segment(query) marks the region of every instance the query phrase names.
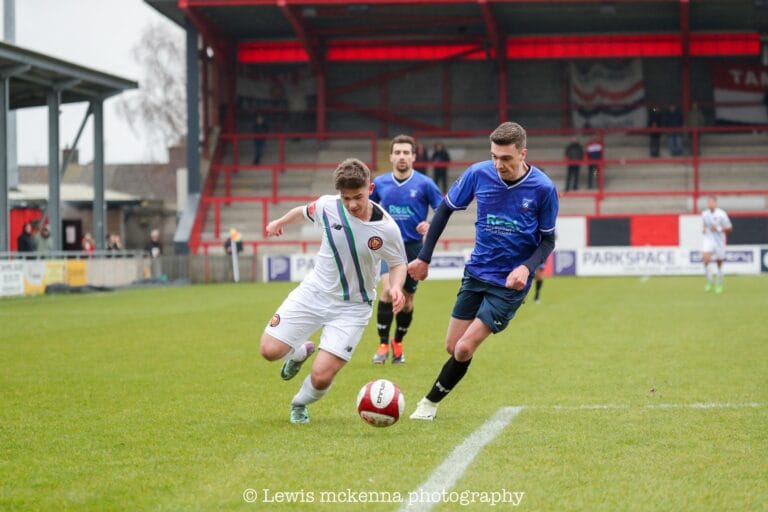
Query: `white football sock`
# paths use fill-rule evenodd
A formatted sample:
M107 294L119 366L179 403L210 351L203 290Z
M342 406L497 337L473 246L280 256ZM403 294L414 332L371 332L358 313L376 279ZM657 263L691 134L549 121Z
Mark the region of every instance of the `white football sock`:
M287 359L290 359L296 362L303 362L307 357L307 351L306 342L301 344L298 348L293 349L293 351L288 353L286 356Z
M724 274L722 266L717 268L717 286L722 286L724 277Z
M713 267L714 263L710 262L705 268L707 281L708 283L712 283L713 279Z
M311 375L307 375L298 393L292 399L291 405L308 405L321 399L328 391L330 387L324 390L319 390L314 387L311 382Z

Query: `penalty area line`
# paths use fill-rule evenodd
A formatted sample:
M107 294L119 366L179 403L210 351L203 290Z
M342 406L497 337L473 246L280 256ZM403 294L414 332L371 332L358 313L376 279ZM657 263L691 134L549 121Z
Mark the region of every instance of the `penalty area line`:
M483 448L499 435L514 418L522 411L524 407L502 407L482 425L466 438L451 453L432 473L429 478L413 491L419 495L423 494L428 496L439 495L451 489L461 477ZM441 502L423 501L408 501L398 511L403 512L426 512Z

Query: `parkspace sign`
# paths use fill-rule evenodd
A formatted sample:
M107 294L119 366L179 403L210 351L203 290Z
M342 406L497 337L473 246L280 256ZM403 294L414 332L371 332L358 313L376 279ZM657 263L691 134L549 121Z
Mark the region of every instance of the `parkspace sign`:
M698 275L703 273L703 256L701 251L674 247L602 247L557 251L555 255L554 274L559 275L597 276L646 275ZM733 246L728 248L726 253L725 272L729 274L758 274L761 269L761 248L752 246Z

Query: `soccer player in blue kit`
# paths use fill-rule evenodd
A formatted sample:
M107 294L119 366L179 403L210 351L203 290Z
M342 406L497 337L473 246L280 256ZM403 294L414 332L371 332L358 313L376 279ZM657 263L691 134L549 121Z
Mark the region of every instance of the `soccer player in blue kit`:
M451 316L446 337L446 349L451 356L444 365L430 391L419 403L410 418L420 420L434 420L438 404L463 378L477 349L489 335L504 330L527 294L536 268L545 261L555 246L555 224L558 211L558 196L554 183L539 169L526 163L526 131L518 123L504 122L490 134L491 159L471 165L454 184L435 213L419 256L409 264L409 275L418 280L426 279L433 250L453 211L466 209L473 199L477 199L476 244L468 262Z
M390 159L393 170L376 178L373 182L375 186L370 199L380 204L395 221L400 229L405 245L408 261L415 259L422 248L422 240L429 227L427 216L429 207L436 209L442 201L442 194L432 179L413 169L416 144L412 137L405 135L398 135L390 143ZM377 309L377 321L379 340L379 346L373 357L373 364L384 364L389 356L390 344L389 333L394 316L396 323L395 334L391 341L392 357L392 364L404 364L403 340L412 321L414 308L414 297L418 282L409 276L403 287L405 305L399 313L393 315L388 268L386 262L382 260L382 290Z

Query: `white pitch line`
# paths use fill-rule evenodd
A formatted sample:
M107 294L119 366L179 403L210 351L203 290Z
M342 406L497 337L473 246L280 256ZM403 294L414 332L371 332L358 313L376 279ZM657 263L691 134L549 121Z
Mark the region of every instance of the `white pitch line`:
M512 420L524 407L502 407L497 412L453 450L451 454L435 469L427 480L418 487L414 492L427 495L440 494L451 489L483 448L501 433ZM430 502L408 501L400 508L400 512L412 511L425 512L430 510L439 502Z
M494 415L476 430L459 445L453 451L432 473L429 478L414 491L418 495L439 495L450 490L456 483L483 448L500 434L512 420L524 409L553 410L606 410L629 409L633 406L626 404L585 404L577 405L521 406L509 406L500 408ZM647 409L717 409L740 408L757 408L764 407L768 404L754 402L740 403L726 403L659 404L648 404L640 407ZM427 512L440 502L407 501L397 512Z

